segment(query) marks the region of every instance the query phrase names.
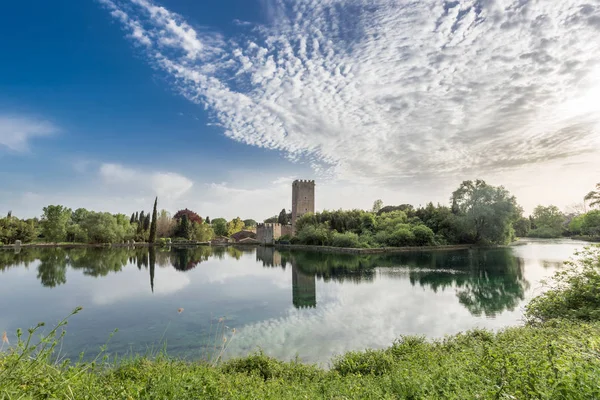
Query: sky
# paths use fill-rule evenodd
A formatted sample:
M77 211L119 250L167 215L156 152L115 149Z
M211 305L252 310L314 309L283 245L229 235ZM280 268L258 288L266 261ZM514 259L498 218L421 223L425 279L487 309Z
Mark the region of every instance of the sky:
M0 215L12 210L19 217L41 216L43 206L55 204L122 213L151 209L155 195L159 197L159 207L173 212L186 207L204 216L261 220L291 207L291 184L294 179L316 179L316 209L370 209L376 198L388 205L439 203L448 204L451 193L464 180L479 179L508 188L528 214L538 204L554 204L563 209L580 202L600 179L600 0L203 0L86 0L67 2L27 0L3 3L0 24Z

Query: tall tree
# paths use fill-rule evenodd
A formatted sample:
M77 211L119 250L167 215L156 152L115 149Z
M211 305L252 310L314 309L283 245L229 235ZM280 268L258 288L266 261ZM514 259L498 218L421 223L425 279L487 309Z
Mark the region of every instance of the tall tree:
M287 225L289 222L287 213L285 209L285 208L281 210L278 216L278 218L277 222L282 225Z
M45 239L54 242L62 241L66 239L67 230L67 226L71 216L71 209L65 207L61 205L50 205L43 208L42 225L42 233Z
M151 225L150 224L149 243L154 244L156 239L157 225L157 198L156 196L153 209Z
M189 220L187 214L184 214L179 220L179 224L177 234L178 237L184 238L189 240L191 236L192 232L192 225Z
M130 224L133 224L135 221L135 213L132 213L130 220Z
M212 227L214 231L214 234L218 236L223 236L227 235L227 221L223 218L216 218L212 220Z
M372 212L374 213L378 213L382 208L383 206L383 202L381 199L377 199L373 204L372 208Z
M539 237L560 237L562 234L566 220L564 214L555 206L551 205L546 207L539 205L534 210L532 216L532 223L537 228L530 232L530 236Z
M585 201L589 201L590 203L589 202L590 207L593 207L600 206L600 183L596 184L596 190L594 191L590 191L584 198Z
M206 218L206 222L207 224L211 224L210 218L208 215Z
M489 185L482 180L464 181L452 195L452 207L460 218L464 221L466 229L472 232L472 241L477 242L500 244L506 244L514 239L514 230L512 225L520 216L522 212L514 197L502 186L496 187Z
M139 214L137 228L137 233L139 234L143 233L144 229L144 224L145 218L144 211L141 211Z
M144 217L143 227L144 231L148 231L150 228L151 218L150 214L146 214L145 219Z
M139 223L139 214L136 210L135 215L134 222Z
M229 236L240 231L244 228L244 224L242 220L238 217L236 217L236 218L229 222L228 221L227 228L227 232L228 236Z

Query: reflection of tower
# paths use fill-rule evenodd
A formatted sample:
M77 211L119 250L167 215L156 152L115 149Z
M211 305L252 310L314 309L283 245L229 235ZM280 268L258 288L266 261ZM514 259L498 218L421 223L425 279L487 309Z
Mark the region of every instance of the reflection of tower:
M292 283L293 305L297 308L303 308L308 307L312 308L316 307L316 279L314 275L307 275L301 272L297 267L292 264Z
M306 213L315 213L315 180L294 180L292 187L292 229L295 234L295 226L297 218Z

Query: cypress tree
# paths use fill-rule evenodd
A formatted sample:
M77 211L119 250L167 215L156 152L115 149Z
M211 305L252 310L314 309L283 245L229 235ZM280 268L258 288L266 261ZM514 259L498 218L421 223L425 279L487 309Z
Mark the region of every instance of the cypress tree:
M135 212L135 215L134 222L139 223L139 216L138 212Z
M135 213L132 213L130 220L130 224L133 224L135 221Z
M150 227L149 242L149 243L153 244L154 243L156 239L157 219L157 196L155 199L153 211L152 215L152 219Z
M205 221L207 224L211 224L210 218L211 217L207 216Z
M188 239L190 238L191 228L191 226L188 218L187 215L183 215L183 216L180 221L179 230L179 236L183 238Z
M145 218L144 211L141 211L139 214L137 230L138 233L142 233L144 229L144 222Z
M149 230L150 226L150 219L151 217L149 213L147 214L146 215L143 223L143 227L144 231L145 231Z

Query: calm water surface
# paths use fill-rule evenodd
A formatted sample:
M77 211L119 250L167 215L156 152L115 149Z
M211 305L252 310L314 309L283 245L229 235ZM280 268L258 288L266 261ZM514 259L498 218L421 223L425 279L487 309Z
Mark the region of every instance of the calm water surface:
M539 281L549 276L586 243L569 240L527 240L510 247L501 249L424 252L368 256L338 255L293 251L278 251L271 248L208 248L159 250L137 249L24 249L19 252L0 250L0 331L9 331L9 340L14 341L15 329L33 326L38 322L55 323L77 306L85 309L70 320L62 352L74 358L82 351L94 356L114 329L118 328L108 347L112 353L144 352L165 343L169 354L193 359L202 357L208 332L223 316L227 326L237 332L227 351L227 357L243 355L260 347L268 354L286 360L299 356L302 361L325 363L334 355L350 350L388 347L399 335L414 334L438 337L477 327L495 329L520 323L524 305L543 289Z

